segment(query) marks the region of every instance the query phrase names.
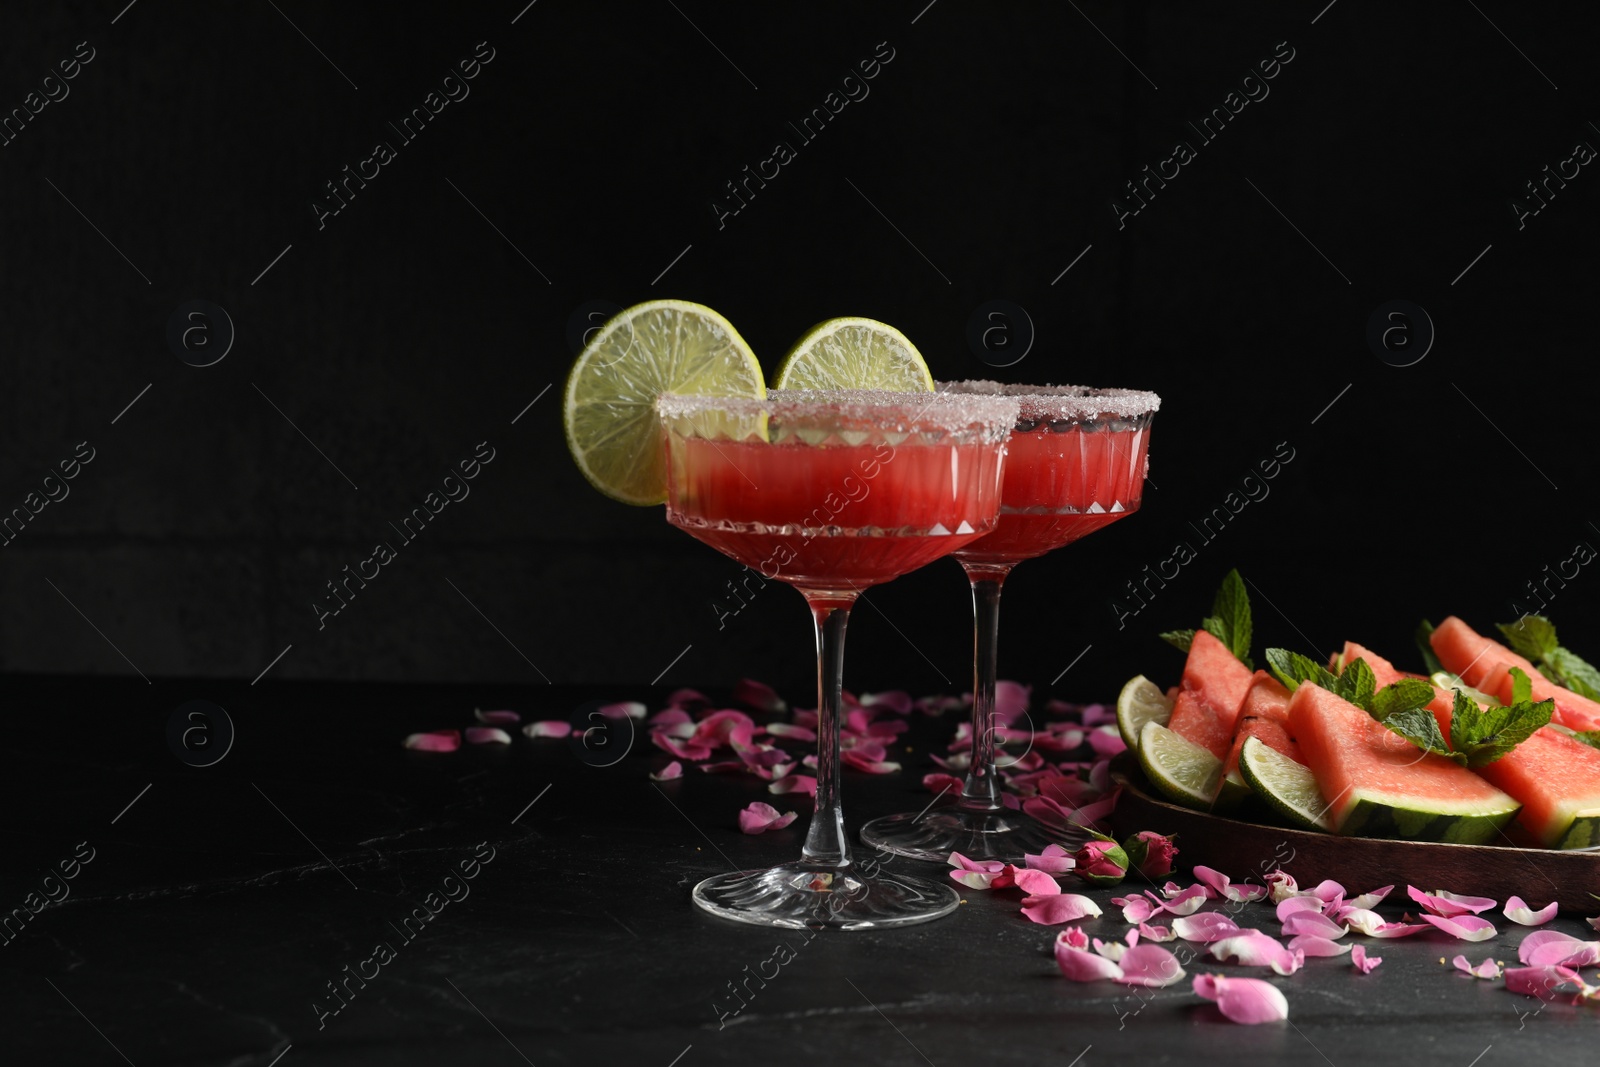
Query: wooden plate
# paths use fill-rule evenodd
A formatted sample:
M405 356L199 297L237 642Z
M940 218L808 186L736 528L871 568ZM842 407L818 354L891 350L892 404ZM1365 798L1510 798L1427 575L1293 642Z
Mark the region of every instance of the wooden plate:
M1124 790L1109 821L1119 839L1145 829L1176 835L1183 865L1199 864L1220 870L1234 880L1263 882L1267 873L1281 866L1304 889L1326 879L1337 880L1354 895L1391 883L1400 888L1399 900L1407 884L1426 890L1442 889L1465 894L1489 896L1502 903L1511 895L1519 895L1535 908L1556 899L1563 910L1592 914L1600 910L1600 870L1600 849L1559 851L1535 848L1469 845L1337 836L1238 820L1184 808L1157 798L1129 752L1112 761L1111 776Z

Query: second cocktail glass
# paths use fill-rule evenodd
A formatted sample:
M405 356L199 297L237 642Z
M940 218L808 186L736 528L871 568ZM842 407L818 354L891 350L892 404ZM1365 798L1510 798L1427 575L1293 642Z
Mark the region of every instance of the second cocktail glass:
M953 912L960 899L948 885L880 870L856 861L846 834L840 792L843 648L849 611L860 591L923 566L982 537L997 526L1004 445L1019 412L1019 401L999 396L774 390L764 399L664 395L656 402L666 436L668 521L750 568L795 587L809 603L815 623L818 671L818 758L815 809L800 860L765 870L736 872L705 879L694 889L695 904L716 915L750 923L789 927L861 929L926 921Z
M1149 427L1160 400L1155 394L1130 390L1007 385L991 382L963 382L939 387L952 395L1008 397L1020 403L1019 419L1008 440L1000 520L994 531L953 553L965 569L972 588L975 630L971 760L961 796L950 806L874 819L863 828L862 841L877 848L919 859L943 862L955 851L973 860L994 860L1022 864L1027 853L1039 854L1050 843L1074 847L1085 836L1071 827L1048 826L1022 812L1005 807L996 773L995 710L999 606L1002 583L1018 563L1059 548L1123 517L1139 508L1146 473Z

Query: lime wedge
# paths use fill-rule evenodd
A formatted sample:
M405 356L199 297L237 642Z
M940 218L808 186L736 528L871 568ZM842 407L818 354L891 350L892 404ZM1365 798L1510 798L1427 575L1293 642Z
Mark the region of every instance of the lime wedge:
M1148 720L1141 730L1138 754L1141 766L1146 776L1158 790L1176 803L1203 811L1209 810L1220 786L1223 772L1223 763L1209 751L1191 742L1156 722Z
M1429 680L1437 687L1445 689L1461 689L1464 695L1484 706L1491 707L1499 706L1501 702L1498 697L1485 693L1466 684L1458 675L1449 672L1441 671L1431 675Z
M628 307L603 325L576 360L566 382L564 410L565 434L573 459L586 478L600 491L621 502L638 505L660 504L666 499L665 465L656 399L662 393L756 398L765 397L762 371L751 349L726 319L708 307L680 300L657 300Z
M1241 748L1240 769L1252 789L1272 808L1294 825L1301 828L1333 833L1334 828L1326 804L1310 769L1273 749L1255 737L1249 737Z
M1124 743L1135 752L1139 749L1141 732L1146 722L1155 722L1165 725L1170 717L1173 704L1158 687L1142 674L1131 679L1125 684L1118 697L1116 707L1118 728Z
M1225 774L1220 783L1218 793L1214 798L1211 807L1212 811L1219 814L1226 814L1231 812L1252 796L1252 790L1237 769Z
M883 323L864 318L835 318L814 326L792 347L778 371L774 387L784 389L874 389L901 392L932 392L935 388L934 378L918 350L900 331Z

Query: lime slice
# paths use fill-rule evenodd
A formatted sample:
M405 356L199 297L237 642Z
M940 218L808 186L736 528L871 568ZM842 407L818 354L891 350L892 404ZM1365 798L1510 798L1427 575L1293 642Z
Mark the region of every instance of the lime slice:
M1326 804L1310 769L1273 749L1254 736L1246 739L1241 751L1240 769L1252 789L1271 807L1296 827L1332 833L1334 829Z
M725 318L703 305L677 300L660 300L639 304L619 312L597 332L575 362L566 383L564 413L566 439L576 465L597 489L620 502L638 505L660 504L666 499L665 463L655 402L661 393L756 398L765 397L762 370L750 348Z
M1156 788L1176 803L1203 811L1209 810L1221 784L1223 763L1209 751L1191 742L1157 722L1147 721L1141 729L1138 755L1143 772Z
M1135 752L1139 749L1141 732L1146 722L1155 722L1165 725L1170 717L1173 704L1158 687L1142 674L1131 679L1125 684L1118 697L1116 707L1118 728L1124 743Z
M815 325L792 347L778 371L774 387L784 389L874 389L901 392L933 392L935 382L919 351L900 331L883 323L864 318L836 318Z
M1429 680L1437 687L1445 689L1461 689L1464 695L1483 705L1490 707L1499 706L1501 702L1498 697L1485 693L1466 684L1458 675L1444 671L1439 671L1431 675Z
M1231 813L1252 796L1252 789L1237 769L1225 774L1220 783L1219 790L1212 803L1211 810L1219 814Z

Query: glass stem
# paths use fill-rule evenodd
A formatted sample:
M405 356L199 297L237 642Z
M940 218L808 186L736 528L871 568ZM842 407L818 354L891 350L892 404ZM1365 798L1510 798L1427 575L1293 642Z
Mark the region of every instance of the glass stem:
M997 676L997 651L1001 589L1010 567L972 566L967 571L971 585L974 609L974 673L971 733L972 739L971 761L960 804L961 809L971 811L998 812L1004 809L995 764L995 699Z
M825 595L805 593L814 617L817 652L818 706L817 788L814 815L809 827L803 852L804 862L844 868L852 864L850 845L846 836L840 792L843 658L848 617L856 595Z

